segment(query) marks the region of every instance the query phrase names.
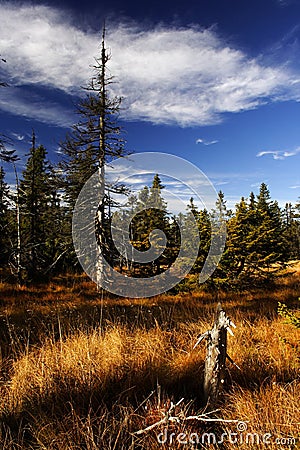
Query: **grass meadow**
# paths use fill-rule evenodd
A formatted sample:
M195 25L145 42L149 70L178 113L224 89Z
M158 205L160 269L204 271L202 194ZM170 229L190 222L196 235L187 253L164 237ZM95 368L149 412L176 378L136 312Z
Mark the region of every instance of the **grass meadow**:
M250 290L243 292L213 294L202 291L174 295L166 294L151 298L131 300L98 293L94 284L83 275L60 277L45 285L18 288L6 282L0 282L0 446L3 450L15 449L100 450L221 448L262 449L300 448L300 331L277 314L278 302L286 303L290 308L299 309L300 285L300 264L291 267L288 275L278 279L272 290ZM228 353L240 369L228 361L228 373L217 411L211 417L240 422L204 422L186 417L205 414L202 393L205 343L193 348L199 334L211 328L218 301L236 325L233 336L228 336ZM161 420L169 408L181 400L171 413L180 420L160 425L144 433L135 433Z

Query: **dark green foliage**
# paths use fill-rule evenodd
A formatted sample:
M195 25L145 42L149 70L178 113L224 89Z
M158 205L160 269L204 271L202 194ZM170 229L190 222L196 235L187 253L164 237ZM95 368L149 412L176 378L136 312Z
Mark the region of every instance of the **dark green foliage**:
M66 207L62 205L61 179L54 167L50 165L49 168L47 187L48 198L47 205L47 212L45 218L46 239L45 240L45 259L47 262L46 274L58 274L67 271L70 266L70 260L69 255L72 249L72 244L67 240L70 232L70 222L67 209Z
M241 201L236 205L236 209L227 222L227 244L219 266L214 275L220 284L227 284L230 286L250 286L254 283L270 282L281 267L291 257L286 247L284 235L285 229L281 211L276 201L271 200L269 191L266 184L262 183L259 194L256 199L253 193L251 193L248 200L242 197Z
M284 226L281 215L281 211L277 202L270 199L270 194L267 186L263 183L260 188L260 192L257 198L256 209L250 212L250 221L252 225L249 235L247 248L249 253L249 261L252 271L259 270L261 275L269 271L274 263L280 263L284 262L289 258L285 248L283 236Z
M5 172L3 167L1 165L0 170L0 241L0 266L5 267L10 266L14 256L13 244L16 227L16 217L10 207L10 202L13 198L13 196L10 192L7 184L5 181ZM12 164L16 173L15 163L19 159L14 150L9 150L6 148L7 140L3 138L4 139L0 139L0 161L6 164Z
M170 264L176 250L176 242L173 237L173 231L176 235L176 226L174 229L174 222L171 218L167 210L167 204L163 197L162 192L164 188L159 177L156 173L153 180L150 190L146 185L139 194L135 206L132 211L134 215L131 225L130 231L133 245L140 251L145 251L149 249L152 244L161 254L153 263L138 265L139 275L152 276L161 272L163 266L164 271ZM160 234L154 230L160 230L165 234L166 243ZM151 233L151 243L149 239Z
M65 252L65 241L64 230L66 222L64 215L64 211L60 204L60 196L58 190L59 186L57 178L54 170L49 163L46 157L47 153L45 148L41 145L35 146L35 137L33 133L32 145L20 184L19 191L21 234L21 253L22 277L23 281L34 281L52 272L58 261Z
M22 263L25 268L24 278L31 280L35 279L44 265L44 250L46 243L46 231L45 222L47 218L48 203L50 195L48 182L49 170L48 164L46 160L46 149L42 146L35 147L35 138L33 134L33 140L29 155L20 185L20 204L22 231L21 235L22 249Z
M296 259L294 260L300 259L300 204L296 204L294 208L291 203L287 203L283 211L283 219L285 226L284 235L285 243L285 247L289 255L290 259Z
M196 261L191 272L194 273L200 273L203 266L207 257L210 245L211 239L211 218L207 210L199 210L194 203L194 199L192 197L187 207L187 211L185 215L183 215L181 220L183 225L183 230L189 238L187 241L187 248L184 249L187 255L192 253L193 248L193 244L198 237L200 239L200 243L198 252L198 256ZM193 225L196 220L197 229L196 231Z
M138 250L145 251L150 248L149 235L153 229L163 230L167 237L167 248L161 257L156 260L152 266L148 264L138 270L139 275L152 275L171 266L177 256L182 244L178 225L190 237L185 241L183 250L187 261L193 250L193 243L196 237L200 238L198 256L190 274L200 274L207 257L211 242L211 224L221 218L225 220L227 225L227 242L220 262L212 277L207 281L206 286L215 289L222 289L243 288L272 282L275 276L284 266L285 262L289 260L292 254L286 244L286 235L288 228L277 202L272 200L267 186L263 183L257 196L251 193L248 200L242 197L234 212L227 210L224 194L220 191L217 198L215 210L210 213L205 210L199 210L192 197L185 214L180 213L177 217L170 218L167 212L167 205L163 197L163 187L157 174L150 188L146 186L140 192L137 197L130 197L130 208L124 210L121 214L130 214L134 217L131 224L131 241ZM193 277L193 281L183 282L178 289L190 289L193 284L195 288L195 281ZM134 263L128 263L131 255L127 254L127 269L129 273L136 273ZM150 207L155 204L160 205L157 209ZM197 225L197 231L193 226L195 220ZM298 226L298 222L294 222L294 226ZM159 240L154 244L159 246Z

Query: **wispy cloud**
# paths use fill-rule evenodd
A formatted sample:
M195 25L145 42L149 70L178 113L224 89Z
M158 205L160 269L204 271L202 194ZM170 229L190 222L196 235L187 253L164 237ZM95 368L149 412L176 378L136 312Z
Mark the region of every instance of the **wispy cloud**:
M124 97L124 117L128 120L143 120L155 123L178 124L182 126L215 124L221 121L223 113L229 112L234 113L255 108L264 103L287 98L300 100L300 77L285 68L264 64L262 56L257 59L248 57L245 53L230 46L212 29L202 29L198 27L181 28L160 26L145 30L133 24L111 24L107 38L107 44L111 50L113 57L108 66L118 82L113 87L115 93ZM55 88L71 94L78 93L80 86L85 85L91 76L95 55L99 54L99 33L81 30L69 21L65 12L48 6L0 3L1 24L0 35L1 51L8 61L5 66L11 84L21 86L25 84ZM15 98L13 102L0 104L1 108L10 112L40 119L42 111L25 98L19 99ZM44 104L44 121L47 115L58 123L66 123L67 112L54 105Z
M34 119L49 124L56 125L62 127L69 127L74 121L74 113L64 106L48 99L45 97L32 92L30 93L26 91L25 87L9 87L2 90L0 98L0 109L12 114L15 114L30 119ZM14 136L19 140L20 137Z
M295 150L291 151L284 150L266 151L262 151L260 152L255 156L260 157L267 155L271 155L275 160L283 160L289 157L291 157L297 155L299 152L300 154L300 147L297 147Z
M0 3L1 24L0 37L1 51L8 61L5 67L9 72L12 82L20 84L40 84L57 88L67 91L78 88L89 73L89 67L93 62L93 56L97 51L98 40L96 35L86 33L68 23L64 12L45 6L24 5L8 3Z
M196 144L202 144L208 146L218 143L218 140L213 140L211 141L200 138L199 137L196 141Z
M115 65L115 72L120 80L121 93L126 97L129 103L129 115L133 118L149 120L154 122L175 123L182 125L202 125L216 123L222 120L222 112L237 112L258 107L260 104L271 101L274 96L278 100L281 95L289 96L287 92L294 78L287 71L277 67L266 67L256 60L248 58L244 53L229 46L217 36L213 30L203 30L198 28L180 29L157 29L149 31L142 31L119 26L110 36ZM298 85L294 84L294 92L298 90ZM298 93L300 98L300 88Z
M284 7L287 6L291 5L291 4L295 3L295 0L276 0L276 1L279 5Z
M25 135L23 135L16 133L12 132L11 135L13 138L19 141L23 141L25 139Z
M215 181L214 184L216 186L221 186L226 185L230 183L230 181Z
M300 184L296 184L296 185L289 186L290 189L300 189Z
M250 187L253 188L257 189L258 188L261 186L261 181L260 181L258 182L257 182L250 184ZM264 181L267 182L267 181L268 180Z

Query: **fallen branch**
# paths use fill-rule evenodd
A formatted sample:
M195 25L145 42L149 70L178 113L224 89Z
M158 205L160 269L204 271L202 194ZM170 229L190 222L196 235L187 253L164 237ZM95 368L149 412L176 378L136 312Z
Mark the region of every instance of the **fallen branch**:
M133 433L135 435L140 435L148 432L161 425L175 422L179 424L191 420L195 420L208 423L210 422L219 423L239 423L240 420L233 419L229 419L213 418L208 416L212 414L218 412L219 410L212 411L198 415L188 416L187 417L181 416L182 417L176 416L170 416L171 411L173 411L184 399L182 398L179 402L175 404L171 403L170 408L164 413L164 417L160 420L144 429L139 430Z

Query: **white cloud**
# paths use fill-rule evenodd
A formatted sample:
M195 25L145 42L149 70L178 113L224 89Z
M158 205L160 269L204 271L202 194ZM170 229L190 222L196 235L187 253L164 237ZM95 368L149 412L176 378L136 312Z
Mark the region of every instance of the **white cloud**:
M212 145L218 143L218 140L216 140L208 141L201 138L199 138L196 140L196 144L202 144L207 146Z
M276 0L279 5L285 7L285 6L289 6L290 4L294 3L294 0Z
M23 141L25 137L26 136L16 133L12 132L11 135L11 136L19 141Z
M289 186L290 189L300 189L300 184L296 184L298 185Z
M40 95L26 92L22 87L9 87L1 90L0 103L0 109L12 114L15 114L27 118L33 118L44 123L56 125L63 127L69 127L74 121L74 113L65 107L47 99Z
M283 160L289 157L297 155L299 152L300 154L300 147L297 147L295 150L291 151L282 150L268 151L262 151L260 152L255 156L260 157L267 155L271 155L275 160Z
M191 29L159 29L148 31L129 30L121 26L110 35L115 72L120 80L121 93L129 100L129 114L134 118L142 118L157 122L171 123L176 122L182 125L201 125L215 123L221 120L221 114L225 112L236 112L253 108L266 101L268 97L279 96L281 91L285 91L290 82L287 72L278 68L264 67L253 59L249 59L241 52L227 46L212 30Z
M109 66L118 83L112 86L116 93L124 97L124 117L128 120L144 120L156 123L178 124L182 126L211 124L221 122L223 112L238 112L258 107L261 103L290 98L300 100L299 74L293 75L285 68L264 65L261 58L256 60L231 47L219 37L213 29L162 27L145 30L133 25L110 25L106 43L113 53ZM79 88L87 83L92 73L91 66L94 62L94 56L99 53L99 34L89 31L83 31L73 25L65 12L45 6L14 5L10 3L0 3L1 22L0 37L0 47L2 55L7 59L6 67L11 83L19 86L23 84L41 85L62 90L68 93L78 92ZM40 118L34 105L24 98L9 105L2 102L1 108L17 114L19 107L27 117ZM55 120L55 106L45 105L44 119ZM60 110L56 117L67 114ZM66 116L59 121L66 124Z
M221 186L226 185L230 183L229 181L217 181L213 184L216 186Z
M89 72L89 66L93 61L92 57L97 51L97 39L95 35L85 33L69 24L63 12L45 6L21 5L8 3L1 3L0 8L1 21L0 40L0 47L7 60L6 67L9 71L12 80L19 84L40 84L50 86L68 91L79 87L86 78Z
M261 185L261 181L257 182L250 184L251 189L252 188L256 188L256 189L260 187Z

